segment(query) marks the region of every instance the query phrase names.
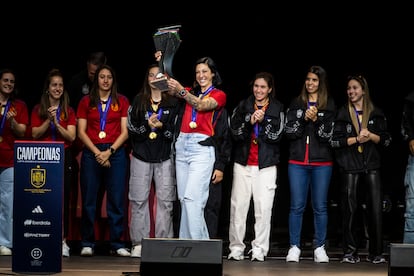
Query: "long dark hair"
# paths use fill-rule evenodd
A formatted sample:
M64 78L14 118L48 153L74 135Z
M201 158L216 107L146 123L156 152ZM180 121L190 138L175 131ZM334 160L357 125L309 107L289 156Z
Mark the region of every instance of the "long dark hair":
M329 93L329 88L326 70L323 67L314 65L316 66L311 66L307 72L308 75L308 73L312 73L318 76L319 80L319 84L317 93L318 93L317 105L318 109L324 109L327 105ZM300 100L306 105L307 105L308 99L308 93L306 89L306 83L304 83L301 92L299 96Z
M147 68L143 82L139 93L142 93L143 100L139 103L140 105L140 110L147 110L148 106L148 104L151 100L151 87L148 80L149 76L150 70L154 68L159 68L159 64L153 63L154 64L150 64ZM162 93L162 97L166 97L165 96L164 94L168 94L169 93Z
M62 72L58 69L55 69L55 68L50 70L44 82L42 95L41 95L39 112L40 118L44 119L48 118L48 109L50 106L49 95L49 91L48 91L50 83L52 78L57 76L58 77L62 78L63 81L64 79ZM68 115L69 98L68 93L64 87L62 96L60 97L60 101L61 115L63 119L67 119Z
M207 65L210 69L213 74L214 72L214 75L212 81L212 85L215 87L219 86L222 84L222 80L217 68L216 64L211 57L202 57L197 60L194 67L194 73L197 66L197 65L202 63ZM192 90L196 92L201 90L200 86L197 81L194 81Z
M111 73L113 81L111 89L111 92L109 97L111 97L111 105L114 105L119 104L118 95L119 91L118 90L118 86L116 76L114 69L110 66L106 64L101 64L98 68L95 74L93 84L89 95L90 97L90 107L96 107L100 101L99 88L99 82L98 84L99 76L100 72L105 69L109 70Z
M159 68L159 64L157 63L153 63L148 66L143 81L142 85L132 105L133 105L132 109L136 116L138 116L141 110L148 110L149 106L149 104L151 101L151 88L150 84L148 80L151 69L155 68ZM167 93L161 93L161 102L167 102L172 97Z

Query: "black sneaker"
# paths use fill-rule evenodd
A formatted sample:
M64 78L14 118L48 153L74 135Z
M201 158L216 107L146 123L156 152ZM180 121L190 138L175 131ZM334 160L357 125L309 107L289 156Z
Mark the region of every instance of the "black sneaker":
M342 263L348 263L353 264L358 263L360 262L360 258L357 256L355 256L351 254L345 254L342 259L341 262Z
M370 255L368 255L366 259L367 262L372 262L374 264L378 264L385 263L387 262L383 256L381 255L376 256Z

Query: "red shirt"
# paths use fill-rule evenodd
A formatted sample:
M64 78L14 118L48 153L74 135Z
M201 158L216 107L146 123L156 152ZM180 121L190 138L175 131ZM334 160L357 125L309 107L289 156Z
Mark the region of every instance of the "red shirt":
M198 111L196 113L196 121L197 127L193 129L188 126L192 120L193 112L193 108L190 104L186 103L181 126L181 132L188 133L200 133L205 134L209 136L214 136L214 129L212 123L214 112L215 110L202 112ZM221 90L217 89L213 89L206 97L212 97L217 101L218 105L216 109L218 109L225 106L226 102L226 94Z
M63 141L64 143L65 148L66 148L72 144L68 141L63 138L57 130L56 131L56 139L54 140L53 139L51 127L49 127L45 133L40 137L35 140L47 141ZM72 107L68 107L68 111L67 118L65 119L64 120L63 113L62 111L61 113L59 124L66 129L68 125L72 125L76 126L76 116L73 108ZM39 112L40 106L40 104L37 104L33 109L31 115L31 126L34 127L38 127L42 125L45 120L40 118Z
M127 117L127 112L130 104L128 98L121 94L118 94L119 103L117 105L112 101L107 114L105 128L106 137L102 139L98 137L100 130L100 114L98 110L98 106L89 108L90 99L89 95L83 97L79 103L77 111L77 118L87 119L87 126L86 133L91 140L95 144L109 144L113 143L117 139L121 132L121 118Z
M257 166L259 165L258 154L258 145L257 143L253 143L253 140L256 139L256 135L252 132L251 137L251 142L249 154L248 158L247 165L253 166Z
M4 126L1 136L2 138L2 142L0 142L0 167L6 168L9 167L13 167L14 163L14 141L19 139L15 137L10 125L10 121L6 120ZM24 124L29 125L29 115L28 109L26 103L16 98L11 104L9 110L15 109L16 113L15 120L20 124ZM0 122L6 114L0 114ZM4 112L4 107L0 112Z

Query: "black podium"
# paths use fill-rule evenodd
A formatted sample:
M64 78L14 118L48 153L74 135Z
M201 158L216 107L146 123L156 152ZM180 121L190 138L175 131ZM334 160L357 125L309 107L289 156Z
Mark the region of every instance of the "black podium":
M388 273L389 276L414 275L414 244L396 243L390 243L390 257Z
M222 276L223 265L222 256L222 240L217 239L205 240L170 239L164 239L148 238L142 240L142 253L140 265L140 275L145 276L158 276L162 275L177 276Z

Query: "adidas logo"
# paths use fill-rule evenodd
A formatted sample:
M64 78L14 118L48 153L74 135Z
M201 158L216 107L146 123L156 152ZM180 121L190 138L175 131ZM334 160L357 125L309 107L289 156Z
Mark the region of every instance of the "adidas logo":
M35 207L32 211L32 213L37 213L42 214L43 212L42 208L38 205L38 206Z

